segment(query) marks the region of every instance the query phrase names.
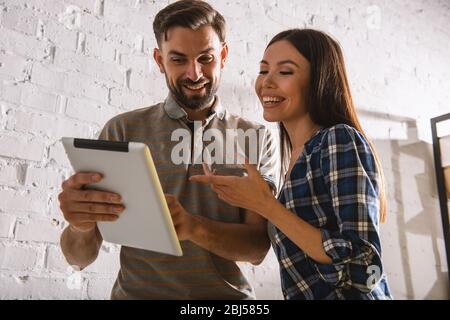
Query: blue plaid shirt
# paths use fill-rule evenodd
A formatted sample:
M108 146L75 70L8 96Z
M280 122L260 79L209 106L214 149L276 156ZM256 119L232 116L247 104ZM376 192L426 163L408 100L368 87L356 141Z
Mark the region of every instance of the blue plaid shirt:
M295 244L273 225L269 223L269 232L273 247L279 261L283 294L286 299L392 299L381 260L381 247L379 235L379 182L374 156L366 139L355 129L342 123L329 128L322 128L306 143L302 153L286 179L278 199L288 209L313 226L320 230L322 237L322 244L326 253L332 260L332 264L321 264L309 257Z

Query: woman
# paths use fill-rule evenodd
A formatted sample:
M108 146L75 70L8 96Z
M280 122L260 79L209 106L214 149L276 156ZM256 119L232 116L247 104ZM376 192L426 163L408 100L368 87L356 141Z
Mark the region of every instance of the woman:
M191 177L192 181L210 183L220 198L233 205L257 212L268 220L271 242L280 264L282 291L286 299L392 299L383 270L379 233L379 222L384 220L386 210L383 179L381 167L373 147L365 135L358 121L350 93L341 50L338 43L322 32L308 29L282 31L269 42L260 65L260 72L255 85L256 92L263 106L265 120L279 123L280 131L282 172L285 176L283 186L277 200L256 169L246 163L248 177L226 177L213 175L204 165L206 175Z

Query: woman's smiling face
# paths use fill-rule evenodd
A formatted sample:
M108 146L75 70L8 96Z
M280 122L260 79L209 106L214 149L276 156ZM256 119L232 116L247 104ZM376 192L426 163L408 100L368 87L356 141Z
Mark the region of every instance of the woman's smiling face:
M280 40L269 46L265 51L263 59L260 64L260 72L255 83L255 89L258 96L264 109L263 117L266 121L275 122L292 121L306 114L306 109L310 77L310 64L288 40Z

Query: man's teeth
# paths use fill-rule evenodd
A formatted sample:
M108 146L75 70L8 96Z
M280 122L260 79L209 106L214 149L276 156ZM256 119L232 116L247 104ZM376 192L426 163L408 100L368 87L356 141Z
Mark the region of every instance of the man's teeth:
M187 87L189 89L194 90L198 90L204 87L207 84L201 84L197 85L194 85L196 86L190 85L185 85L185 87Z
M263 102L266 103L276 103L281 102L285 99L284 98L278 97L269 97L265 96L267 97L263 97Z

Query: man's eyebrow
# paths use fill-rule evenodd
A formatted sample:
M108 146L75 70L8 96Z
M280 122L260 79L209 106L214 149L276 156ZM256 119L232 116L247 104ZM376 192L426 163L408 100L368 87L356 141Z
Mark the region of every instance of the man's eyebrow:
M212 47L210 47L200 52L200 54L210 53L208 52L213 51L214 51L214 48Z
M170 50L168 54L171 55L176 55L185 57L186 55L180 52L174 50Z
M175 55L179 56L186 57L186 54L184 54L175 50L170 50L168 54L171 55ZM200 52L200 54L203 54L208 53L214 50L214 48L210 47Z
M294 65L298 68L300 68L300 66L298 64L291 60L282 60L277 63L277 65L290 64ZM267 64L267 65L270 63L266 62L268 61L262 60L261 59L260 64Z

